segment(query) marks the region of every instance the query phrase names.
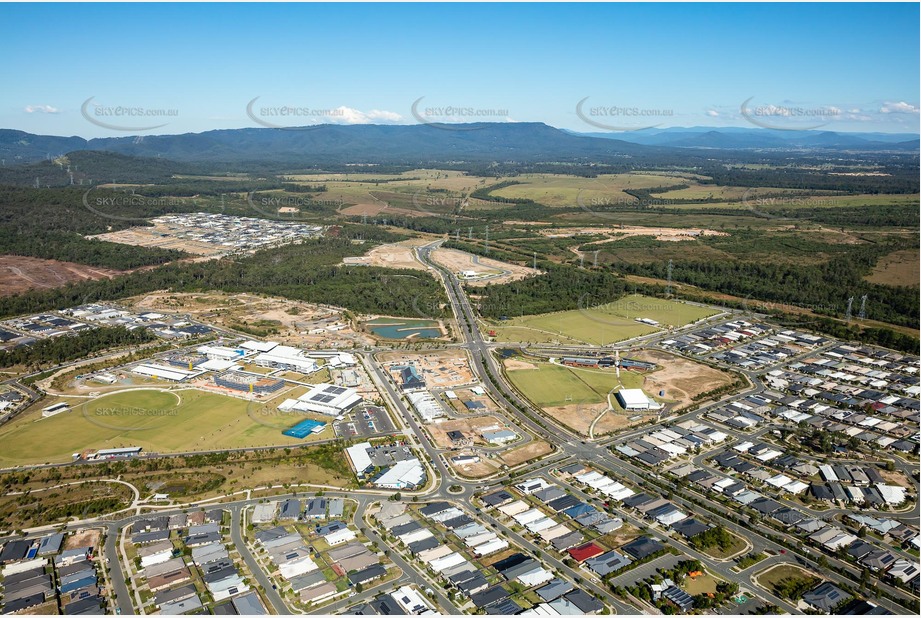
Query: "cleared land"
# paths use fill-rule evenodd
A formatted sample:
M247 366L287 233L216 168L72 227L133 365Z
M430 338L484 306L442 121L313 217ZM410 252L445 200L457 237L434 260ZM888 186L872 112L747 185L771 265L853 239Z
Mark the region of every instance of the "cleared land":
M300 440L282 435L277 411L261 415L262 406L238 399L194 390L166 391L147 389L138 389L100 397L85 403L70 402L75 406L68 411L49 418L41 418L41 408L49 404L44 401L0 429L0 461L17 464L69 461L72 454L92 449L140 446L147 452L180 452L258 446L303 444ZM329 425L322 434L312 437L333 437ZM291 427L303 418L288 416Z
M473 383L473 375L468 363L466 355L462 351L450 350L419 353L405 352L389 352L377 354L377 358L386 369L394 374L394 378L399 383L400 379L397 367L413 364L425 380L428 387L438 387L449 388Z
M548 442L541 440L535 440L523 446L512 449L500 455L500 458L507 466L512 467L537 459L552 452L553 448Z
M401 269L409 269L426 270L425 266L415 259L413 247L421 242L405 241L400 243L375 246L365 256L344 258L343 263L347 265L361 265L385 267Z
M881 259L866 278L870 282L886 285L897 286L907 286L918 287L921 279L921 256L918 249L907 249L888 254Z
M489 476L498 471L500 467L498 463L494 460L481 457L480 461L461 465L453 461L452 457L463 454L470 454L468 453L455 453L448 457L447 460L453 469L461 476L474 479Z
M208 257L214 257L228 252L227 248L211 243L184 238L175 237L173 228L161 223L156 223L149 227L136 227L97 235L91 237L104 241L122 244L155 248L180 250L190 254Z
M60 261L12 255L0 255L0 296L10 296L34 289L59 287L69 283L113 277L123 273L119 271Z
M452 249L438 248L432 253L432 257L436 263L447 268L456 274L467 271L475 273L474 277L464 279L467 284L474 287L500 283L506 283L539 274L539 270L528 267L521 266L471 254L463 251Z
M644 387L651 393L657 393L661 390L665 390L665 399L674 403L672 410L677 410L691 404L695 396L730 384L735 380L731 375L703 364L664 352L649 350L643 350L631 355L632 358L655 363L660 368L645 375Z
M604 235L608 237L608 241L612 241L634 236L654 236L657 240L672 241L691 240L705 236L728 236L728 233L702 228L689 228L655 227L624 225L607 227L569 228L555 228L539 230L541 234L551 238L563 238L581 235ZM601 244L607 241L598 241L593 244Z
M596 345L605 345L658 331L659 328L635 321L638 317L656 320L663 327L678 327L718 314L716 310L671 300L661 299L639 295L628 295L616 301L596 306L586 306L580 309L540 315L515 317L501 322L491 323L488 329L496 332L496 339L500 341L519 342L532 340L531 333L543 341L547 339Z
M483 430L505 428L506 424L493 416L480 416L466 418L436 421L425 426L431 434L436 445L442 448L449 448L456 445L446 434L451 431L459 431L463 433L466 439L463 445L478 444L486 444L480 435Z
M197 293L180 293L158 292L144 296L134 297L125 301L138 310L186 313L205 323L234 330L238 329L288 345L319 349L371 345L375 340L367 334L354 330L349 319L340 311L333 308L275 297L265 297L248 294L228 294L219 292Z

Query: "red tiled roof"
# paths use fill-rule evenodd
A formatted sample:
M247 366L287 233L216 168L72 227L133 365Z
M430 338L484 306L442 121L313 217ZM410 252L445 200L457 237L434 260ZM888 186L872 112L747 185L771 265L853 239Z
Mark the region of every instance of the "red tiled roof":
M604 550L596 544L590 542L570 549L569 548L568 552L572 558L580 562L604 553Z

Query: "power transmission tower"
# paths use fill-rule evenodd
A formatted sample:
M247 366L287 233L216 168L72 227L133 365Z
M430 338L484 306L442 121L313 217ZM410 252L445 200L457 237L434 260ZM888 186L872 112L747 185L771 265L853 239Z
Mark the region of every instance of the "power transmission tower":
M852 307L854 299L854 297L850 297L848 300L847 304L846 313L846 322L850 322L852 318Z
M594 252L593 261L593 266L596 267L597 267L598 263L598 260L599 250L597 250Z
M859 311L859 319L864 320L866 319L866 309L867 295L863 295L861 298L861 303Z
M473 228L474 227L469 227L468 230L468 240L472 240Z
M666 295L671 296L673 292L672 287L673 261L670 259L667 266L667 278Z
M580 262L580 267L584 267L584 257L585 257L584 253L580 252L579 256Z
M534 252L533 255L533 267L536 271L537 267L537 259L536 252Z
M488 255L489 251L489 225L486 225L485 232L485 251Z

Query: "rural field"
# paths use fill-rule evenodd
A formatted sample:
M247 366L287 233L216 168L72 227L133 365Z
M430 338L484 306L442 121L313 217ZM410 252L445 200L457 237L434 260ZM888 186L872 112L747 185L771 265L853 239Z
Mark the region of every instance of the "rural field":
M40 409L48 402L43 402L0 429L0 460L8 465L69 461L72 454L88 449L140 446L147 452L179 452L257 446L301 444L305 441L281 435L281 429L292 426L303 418L286 415L288 422L284 424L274 409L262 415L262 406L238 399L194 390L165 391L149 389L137 389L132 391L106 395L85 403L72 403L73 409L49 418L42 418ZM329 425L322 434L313 435L311 439L332 438L332 429Z
M520 342L534 341L531 334L542 342L557 340L564 342L576 342L602 346L627 339L656 332L660 329L635 321L639 317L652 319L667 327L679 327L717 314L717 310L674 301L638 295L628 295L616 301L596 306L587 306L581 309L540 315L515 317L505 321L489 324L489 330L495 330L497 341Z

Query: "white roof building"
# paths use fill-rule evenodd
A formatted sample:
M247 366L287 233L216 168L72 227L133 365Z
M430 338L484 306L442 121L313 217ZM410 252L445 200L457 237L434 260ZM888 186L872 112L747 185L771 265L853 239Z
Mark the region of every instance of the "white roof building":
M474 555L479 557L486 556L506 549L510 544L506 541L499 538L480 545L472 549Z
M231 348L224 346L204 346L197 348L197 353L204 355L209 359L233 360L237 360L243 357L246 353L244 349Z
M357 475L361 476L374 466L367 452L372 448L370 442L364 442L349 447L345 449L347 455Z
M545 583L549 581L554 577L553 573L543 568L539 568L524 574L520 575L516 579L523 585L527 587L537 586Z
M179 382L194 377L203 373L202 371L189 371L174 367L151 363L146 363L134 367L131 371L136 374Z
M444 416L445 414L444 410L438 401L427 391L418 391L414 392L407 392L406 396L415 410L425 422L429 422L436 418Z
M323 539L331 546L338 545L355 539L357 534L348 528L341 529L326 535Z
M277 506L277 502L272 502L257 504L254 507L252 518L252 523L267 523L274 520Z
M278 344L275 342L247 341L240 345L241 348L251 351L263 353L273 350Z
M319 384L314 386L306 393L298 398L296 403L291 405L292 409L307 412L313 412L330 416L337 416L347 411L360 403L362 399L355 389L329 384Z
M376 486L389 489L401 489L421 486L426 477L425 470L421 462L416 457L398 462L374 482Z
M641 389L621 389L614 393L622 407L626 410L647 410L652 407L649 399Z
M289 346L277 345L269 351L258 354L253 360L259 366L285 369L307 374L315 372L320 368L314 359L308 357L305 352L297 348Z

